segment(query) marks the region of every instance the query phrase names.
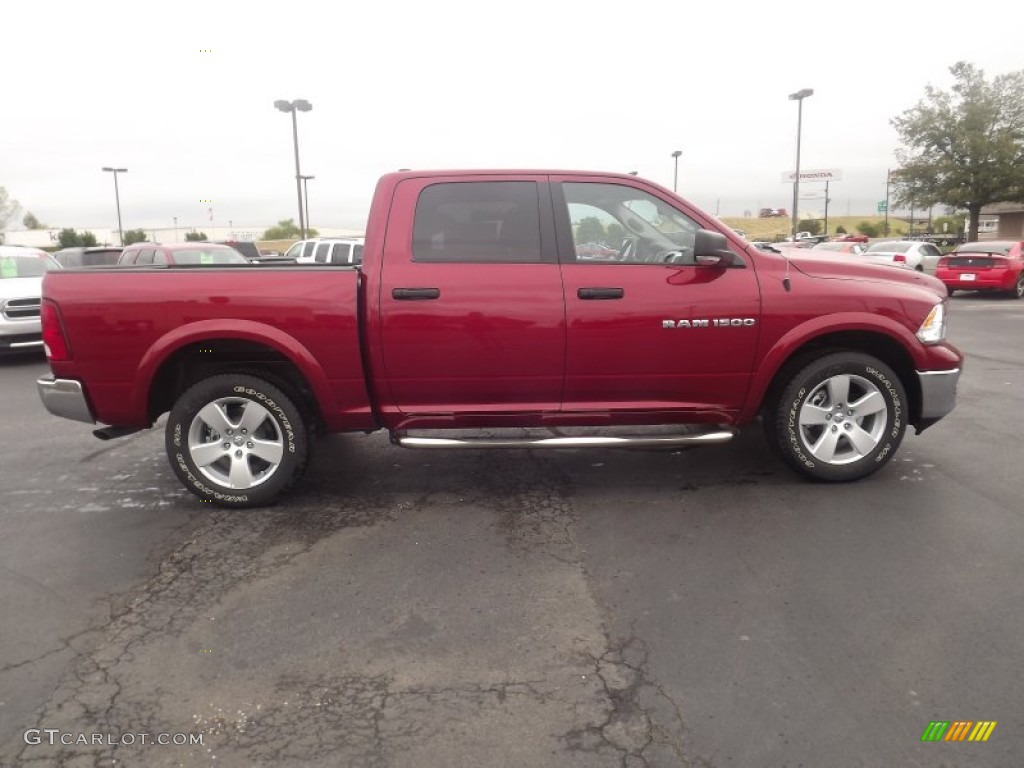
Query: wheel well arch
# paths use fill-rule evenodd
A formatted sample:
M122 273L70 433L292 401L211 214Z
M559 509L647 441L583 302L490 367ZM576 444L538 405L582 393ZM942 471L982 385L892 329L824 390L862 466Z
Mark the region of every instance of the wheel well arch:
M279 388L293 400L311 429L322 427L323 420L316 397L310 384L297 365L281 352L268 345L249 340L233 338L219 338L191 342L174 351L158 367L151 380L147 402L147 416L152 423L163 413L170 410L181 393L200 380L222 373L243 373L264 379Z
M851 351L864 353L877 358L890 367L900 380L909 401L910 423L916 423L921 411L921 392L914 361L903 345L892 337L880 332L857 330L848 330L824 334L809 340L792 352L775 372L763 396L760 411L765 412L773 408L790 378L813 359L834 351Z

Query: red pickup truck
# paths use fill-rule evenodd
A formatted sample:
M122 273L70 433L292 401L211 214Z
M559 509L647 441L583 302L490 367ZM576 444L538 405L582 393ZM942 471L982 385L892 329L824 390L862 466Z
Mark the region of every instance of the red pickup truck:
M945 341L946 289L939 281L916 272L828 257L797 259L755 249L710 217L661 186L630 175L551 171L394 172L379 180L370 211L362 266L217 265L50 272L44 280L41 319L52 374L37 382L44 405L55 415L106 425L95 432L104 439L150 427L167 411L166 446L172 468L188 489L204 500L237 507L266 504L292 487L303 474L315 432L390 430L393 441L405 447L551 447L699 445L724 442L761 415L771 445L790 467L813 480L842 481L864 477L890 461L910 424L920 432L952 410L963 356ZM592 242L600 226L617 255L598 261L581 252L577 231Z

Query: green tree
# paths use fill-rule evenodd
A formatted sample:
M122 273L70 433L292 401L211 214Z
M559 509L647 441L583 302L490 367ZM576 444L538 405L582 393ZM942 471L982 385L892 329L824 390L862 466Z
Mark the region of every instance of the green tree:
M954 216L943 216L936 218L932 221L932 232L939 234L957 234L964 230L966 223L966 215Z
M123 245L127 246L136 243L144 242L148 239L145 231L141 229L136 229L132 230L123 231Z
M896 154L902 166L891 179L895 184L895 200L899 206L913 201L921 208L941 204L967 209L969 217L969 239L976 240L980 208L993 202L1024 200L1024 69L997 76L989 83L982 70L967 62L958 62L949 69L955 81L950 92L928 85L924 99L891 121L904 145Z
M867 221L862 221L855 227L859 233L868 237L879 237L879 230L877 225Z
M798 222L798 231L804 231L808 232L812 235L817 235L821 232L822 222L817 219L805 219Z
M80 238L77 232L72 228L63 228L58 235L58 243L63 248L78 246L80 245Z
M185 236L185 241L190 242L206 241L208 238L206 234L202 233L193 230L186 233Z
M23 218L22 222L26 229L33 230L46 229L48 225L42 224L33 213L27 212Z
M576 232L576 243L597 243L605 241L607 234L605 227L597 217L585 217L578 222Z
M97 240L93 233L88 231L78 232L71 228L63 228L58 235L58 242L61 248L76 247L89 247L98 245Z
M4 230L9 222L17 213L20 209L20 205L17 201L10 198L5 188L0 186L0 233Z
M265 240L279 240L296 239L301 236L301 232L298 226L295 224L293 219L285 219L278 222L276 226L267 229L264 233L262 239ZM307 228L306 236L311 238L319 235L318 230L311 228Z
M606 244L610 246L618 248L626 237L626 230L618 222L612 222L607 225L606 230Z
M837 235L840 234L847 234L847 231L845 227L841 224L837 226L835 231Z

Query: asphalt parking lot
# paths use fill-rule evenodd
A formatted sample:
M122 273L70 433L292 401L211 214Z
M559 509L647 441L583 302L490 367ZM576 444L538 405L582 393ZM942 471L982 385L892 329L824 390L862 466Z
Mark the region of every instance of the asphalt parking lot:
M1023 755L1024 515L1020 437L1024 419L1024 301L959 293L951 302L950 339L968 354L956 412L921 436L908 436L894 462L869 480L837 487L803 483L773 460L755 427L727 446L682 452L625 451L416 453L390 447L385 435L327 437L299 493L273 508L236 513L204 506L180 488L165 460L159 429L103 444L85 426L48 416L38 401L33 382L47 367L39 357L0 361L0 766L628 766L1012 766ZM933 721L998 721L986 743L921 743L922 732ZM142 745L138 734L202 736L202 744ZM63 733L89 743L60 744Z

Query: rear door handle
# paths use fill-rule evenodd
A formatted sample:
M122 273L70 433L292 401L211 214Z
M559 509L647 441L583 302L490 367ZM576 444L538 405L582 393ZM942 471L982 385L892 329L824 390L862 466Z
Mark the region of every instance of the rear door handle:
M622 299L624 296L624 288L600 287L589 287L587 288L579 288L577 292L578 298L582 300L603 300Z
M436 288L394 288L392 291L392 297L396 300L433 300L440 298L440 289Z

